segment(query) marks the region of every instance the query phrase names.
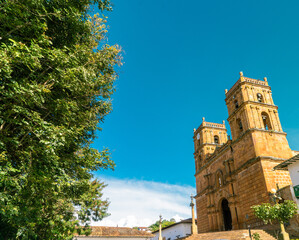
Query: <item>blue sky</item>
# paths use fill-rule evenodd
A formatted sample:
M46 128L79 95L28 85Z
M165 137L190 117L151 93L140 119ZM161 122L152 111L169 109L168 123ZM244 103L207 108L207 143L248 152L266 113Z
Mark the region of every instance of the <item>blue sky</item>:
M199 126L203 116L208 121L220 123L228 117L225 103L224 89L232 87L239 77L239 71L243 71L245 76L258 79L267 77L273 92L274 103L279 106L279 113L283 129L287 132L289 143L292 149L299 150L299 128L298 124L299 114L298 96L299 78L299 1L270 1L233 1L213 0L209 1L187 0L183 1L173 0L112 0L115 10L108 14L109 36L109 44L119 44L123 49L124 64L118 71L120 76L115 85L116 91L113 97L113 111L106 119L102 126L103 130L93 145L97 148L108 147L117 166L115 171L98 172L99 177L155 182L195 187L192 131Z

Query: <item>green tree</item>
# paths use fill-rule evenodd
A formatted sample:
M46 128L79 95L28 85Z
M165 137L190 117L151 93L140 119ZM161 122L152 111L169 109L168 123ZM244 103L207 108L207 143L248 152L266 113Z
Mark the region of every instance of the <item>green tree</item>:
M265 224L270 223L271 225L274 221L278 221L280 223L285 223L287 222L293 217L297 214L297 210L298 210L296 203L290 200L287 200L280 204L276 203L277 204L272 205L269 203L264 203L260 205L252 206L252 208L254 211L255 216L259 218L264 221Z
M280 227L280 232L282 239L289 239L289 235L288 234L285 230L284 223L288 222L290 219L296 215L298 210L297 205L294 201L288 200L287 200L280 204L278 203L272 205L269 203L264 203L260 205L252 206L253 211L254 209L254 214L259 218L264 221L265 224L269 223L271 224L275 222L276 221L279 223ZM277 202L278 198L276 198Z
M92 171L115 168L107 149L99 151L90 147L97 130L102 130L97 126L111 110L110 97L114 90L113 83L116 78L115 65L121 63L119 46L108 46L106 38L106 17L99 15L89 16L90 6L98 6L101 11L112 9L108 0L0 0L0 151L0 239L71 239L74 232L84 230L79 225L88 226L89 220L100 220L107 215L108 200L102 200L102 190L106 184L93 179Z
M163 220L161 226L163 228L171 225L175 223L175 220L173 219L169 219L171 220ZM150 231L154 232L155 231L159 230L159 223L161 222L157 221L155 223L149 226Z

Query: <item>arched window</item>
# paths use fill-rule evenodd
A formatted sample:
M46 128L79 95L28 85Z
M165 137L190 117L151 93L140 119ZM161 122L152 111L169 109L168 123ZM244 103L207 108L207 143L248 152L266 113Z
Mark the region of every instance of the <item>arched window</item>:
M237 108L238 110L239 106L238 101L236 99L234 102L236 110Z
M237 124L238 127L240 132L244 131L243 130L243 126L241 120L239 118L236 120Z
M222 179L220 175L218 175L218 182L219 186L222 186Z
M263 103L264 101L263 97L261 93L257 93L257 98L258 102L259 102Z
M219 138L216 134L214 137L214 142L215 144L219 144Z
M262 112L262 114L261 114L264 127L265 130L272 130L272 128L269 116L266 112Z
M200 145L200 134L198 133L196 137L197 139L197 143L199 147Z

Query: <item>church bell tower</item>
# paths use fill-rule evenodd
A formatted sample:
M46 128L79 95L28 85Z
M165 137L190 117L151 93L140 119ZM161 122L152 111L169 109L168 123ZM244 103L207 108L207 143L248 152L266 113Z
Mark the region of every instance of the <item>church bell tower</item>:
M225 126L225 121L222 122L222 124L216 123L206 122L204 117L202 120L202 124L197 128L199 129L194 129L194 138L193 136L194 146L195 152L194 152L196 171L204 164L206 159L211 155L213 154L215 150L227 142L227 130Z
M286 133L283 132L278 114L278 108L273 101L271 89L266 78L263 81L246 77L240 71L240 78L228 92L226 89L226 99L225 99L229 114L228 121L230 125L233 143L235 141L241 140L243 136L249 133L251 135L253 147L256 156L269 156L286 159L292 156L291 150L289 147L286 137Z

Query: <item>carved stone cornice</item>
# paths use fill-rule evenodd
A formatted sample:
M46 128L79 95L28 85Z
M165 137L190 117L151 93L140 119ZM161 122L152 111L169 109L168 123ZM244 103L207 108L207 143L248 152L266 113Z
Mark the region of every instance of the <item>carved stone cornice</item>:
M246 81L241 81L241 79L238 80L233 86L226 94L226 96L225 101L227 102L230 98L233 95L239 90L240 90L243 85L251 86L252 89L255 86L261 86L269 91L271 91L271 87L263 81L254 79L246 78L248 77L244 77L242 78ZM249 81L252 80L254 81Z
M277 134L288 135L284 132L272 130L268 130L257 128L251 128L249 129L248 129L240 135L237 139L233 141L231 145L235 144L236 143L242 139L247 133L254 131L259 131L266 132L271 134L273 133Z

